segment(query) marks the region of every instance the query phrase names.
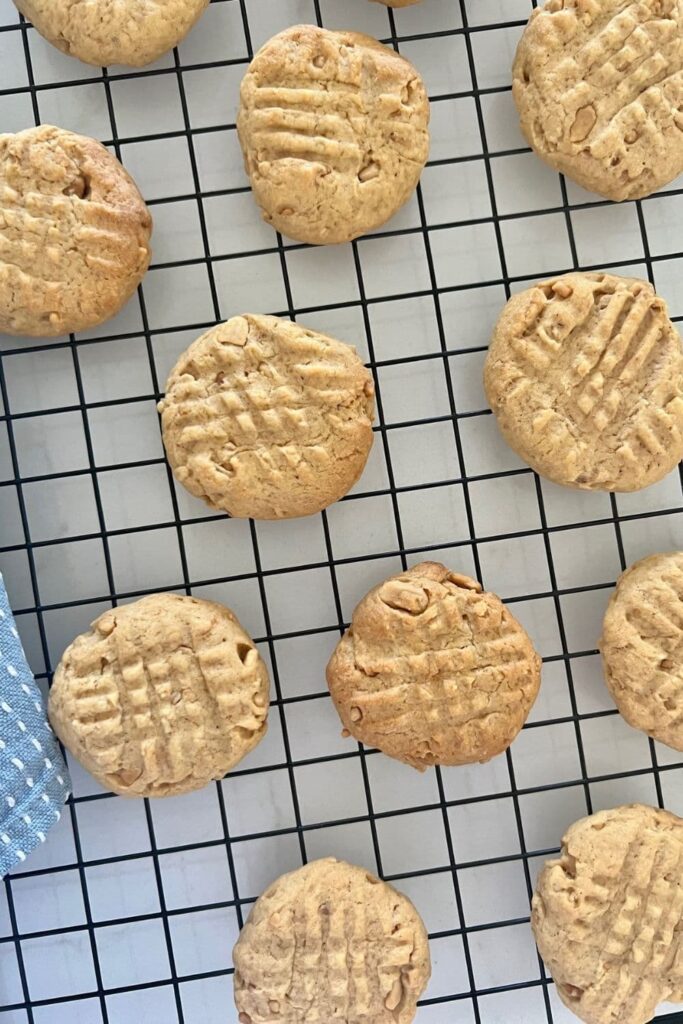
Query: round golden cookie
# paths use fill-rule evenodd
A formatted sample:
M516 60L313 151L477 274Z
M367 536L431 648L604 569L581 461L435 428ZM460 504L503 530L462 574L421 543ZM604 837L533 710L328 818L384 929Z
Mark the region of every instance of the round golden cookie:
M267 222L285 235L311 244L345 243L382 225L412 196L429 152L429 104L423 81L415 68L395 51L366 36L351 32L330 31L307 24L287 29L267 42L254 58L242 82L237 127L253 192Z
M208 5L209 0L90 0L86 3L75 0L14 0L16 7L48 41L60 50L89 64L100 66L119 64L138 67L149 64L178 44L195 24Z
M534 10L519 45L513 69L513 93L520 115L522 131L537 155L585 188L613 200L635 199L650 194L683 173L683 0L550 0L544 7Z
M240 518L277 519L314 514L344 496L363 472L373 440L374 387L371 375L351 346L273 316L243 315L215 327L194 342L180 358L168 379L165 398L160 404L164 444L176 479L208 504Z
M106 612L67 648L57 669L49 697L49 719L57 735L71 753L107 789L125 796L167 796L190 792L226 775L265 735L269 698L268 672L253 643L230 610L213 602L170 594L156 594Z
M683 347L677 330L668 317L667 306L648 282L618 277L608 274L573 273L544 282L511 298L496 325L485 366L485 387L489 401L506 441L533 469L557 483L591 490L634 491L656 482L668 474L683 457Z
M120 163L98 141L47 125L13 134L0 135L0 332L11 334L48 337L85 330L114 316L131 297L146 272L150 259L151 217L138 189Z
M417 911L406 897L362 868L331 858L313 862L276 880L255 903L233 952L235 999L241 1024L392 1024L410 1024L416 1014L416 1003L426 986L431 970L427 933Z
M683 1002L683 820L666 811L636 804L596 813L573 824L564 836L560 858L548 861L540 875L532 904L532 926L540 954L555 982L559 996L569 1009L587 1024L645 1024L651 1020L660 1001Z
M526 720L540 686L541 661L524 629L495 594L485 593L478 582L428 561L389 579L370 591L354 610L351 626L338 644L326 671L329 689L345 729L358 740L420 770L434 764L455 765L487 761L508 748Z
M607 685L621 714L631 726L678 750L683 749L683 551L648 556L633 565L619 578L605 615L600 647Z

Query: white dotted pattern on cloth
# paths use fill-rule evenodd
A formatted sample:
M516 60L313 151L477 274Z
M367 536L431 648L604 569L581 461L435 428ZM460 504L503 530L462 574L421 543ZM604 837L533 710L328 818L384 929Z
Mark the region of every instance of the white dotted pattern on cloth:
M68 784L60 770L62 763L61 754L47 722L44 708L26 663L17 630L12 621L1 573L0 575L0 633L0 670L0 702L0 753L4 753L4 762L0 758L0 795L5 812L0 811L0 876L14 863L24 863L31 848L46 841L46 832L52 822L60 821L61 811L56 803L68 796Z

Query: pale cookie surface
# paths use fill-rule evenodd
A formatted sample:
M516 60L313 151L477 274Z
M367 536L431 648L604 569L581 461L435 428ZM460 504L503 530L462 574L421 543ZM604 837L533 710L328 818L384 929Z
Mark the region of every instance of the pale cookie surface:
M160 403L164 444L175 476L192 494L238 518L276 519L314 514L342 497L356 482L366 463L373 439L374 389L372 377L352 347L291 322L270 316L244 315L213 328L183 354L168 379L165 399Z
M313 862L276 880L259 899L253 908L233 952L235 997L240 1024L383 1024L409 1024L414 1018L417 1004L431 973L427 931L410 900L362 868L330 858Z
M600 646L607 685L621 713L629 724L677 750L683 749L683 551L648 556L632 566L620 577L606 612Z
M645 1024L651 1020L660 1001L683 1002L683 941L680 927L683 914L683 821L669 812L642 805L631 805L600 812L573 824L563 838L560 859L548 861L540 876L532 904L532 926L539 951L554 980L561 999L585 1024Z
M103 66L118 64L137 66L149 64L178 44L194 25L208 5L209 0L89 0L85 3L81 0L14 0L16 7L48 41L65 53L92 65Z
M486 761L505 750L521 729L539 690L541 663L526 632L495 595L483 592L479 583L435 563L422 563L380 584L363 599L353 613L351 626L339 643L327 668L329 689L345 728L358 740L421 770L433 764L452 765Z
M518 48L513 70L513 92L525 136L539 156L584 187L613 200L633 199L651 194L683 172L683 0L552 0L534 11Z
M266 220L285 235L312 244L344 243L382 225L407 201L415 189L428 154L429 105L423 81L414 67L397 53L369 37L350 32L336 32L305 25L287 29L267 42L254 58L242 82L237 126L254 195Z
M677 330L670 320L666 305L647 282L601 274L574 273L544 282L511 298L496 325L485 366L485 389L502 433L513 449L540 474L562 485L595 490L634 491L656 482L673 470L683 456L683 347Z
M139 191L120 163L98 141L54 127L45 126L0 136L0 332L33 336L55 336L95 326L117 313L135 291L150 262L151 217Z
M188 597L160 593L106 612L67 648L56 671L49 699L49 718L55 732L69 750L105 788L125 796L168 796L195 790L223 776L255 746L265 733L269 699L269 682L266 668L254 645L231 611L219 604Z

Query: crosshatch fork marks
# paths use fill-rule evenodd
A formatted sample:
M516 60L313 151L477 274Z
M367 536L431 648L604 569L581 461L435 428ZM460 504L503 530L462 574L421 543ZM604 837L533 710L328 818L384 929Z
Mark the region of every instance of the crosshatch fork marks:
M495 595L484 592L477 582L453 573L437 563L422 563L374 588L360 603L353 613L351 626L338 645L327 671L331 693L346 729L358 739L422 770L432 764L461 764L487 760L506 748L522 726L537 694L540 677L540 662L525 631Z
M647 557L629 568L619 580L606 612L600 645L607 684L620 711L629 723L677 750L683 750L683 572L683 553L671 552Z
M413 1020L416 1002L429 976L429 952L424 926L408 899L360 868L327 857L284 876L271 885L255 904L234 952L236 1000L242 1022L268 1019L271 1015L286 1024L342 1024L347 1021L371 1021L375 1024L408 1024Z
M534 468L557 482L594 489L635 490L659 479L677 463L683 453L683 350L678 333L669 319L666 305L646 282L600 274L575 273L543 283L511 299L497 325L486 363L485 380L491 405L509 442Z
M273 38L256 54L242 83L237 127L254 193L266 220L289 237L316 244L348 241L384 223L412 194L428 155L429 106L425 87L416 69L396 52L368 37L352 32L332 32L306 25L293 27Z
M422 1012L428 1021L463 1017L474 1021L480 1018L476 1015L480 1012L482 1021L486 1018L487 1023L490 1015L497 1016L497 1007L506 1021L514 1012L522 1012L526 1024L540 1024L540 1022L553 1021L553 1014L548 1003L544 1009L541 993L551 994L555 1006L553 987L547 974L542 975L540 972L528 973L507 970L508 953L524 945L526 926L521 924L512 932L502 926L505 917L502 907L492 908L490 920L483 927L476 923L469 905L466 905L464 914L459 918L455 910L442 909L443 930L449 929L452 934L451 938L440 939L437 935L434 949L439 957L446 945L453 950L453 958L447 975L437 972L439 979L443 980L436 989L425 992L427 1005ZM427 0L408 14L408 20L402 11L387 15L386 10L367 5L373 16L381 10L381 19L378 20L378 36L394 34L403 49L403 40L406 39L406 48L428 47L433 37L436 47L443 47L442 51L451 52L470 39L477 59L480 53L496 54L501 40L519 32L523 28L521 21L512 21L513 11L505 12L506 5L500 7L500 13L495 24L480 24L475 4L468 4L470 20L473 23L464 35L462 30L454 28L458 18L458 3L455 1L451 5ZM178 149L183 156L186 145L198 149L208 138L202 135L195 134L206 130L191 120L195 118L195 105L205 95L208 101L212 100L216 78L227 74L224 61L211 60L211 52L200 55L204 58L201 65L193 62L197 59L195 49L190 52L182 47L176 57L177 68L155 70L148 72L129 72L125 76L111 69L107 73L104 89L111 91L110 114L118 118L118 135L129 134L126 118L136 117L135 102L127 99L116 80L124 80L133 92L133 83L138 97L139 90L145 90L147 81L159 80L153 76L150 80L147 75L164 77L173 93L173 80L177 74L180 81L185 80L188 87L192 84L191 102L187 131L177 131L177 138L167 144ZM166 994L165 986L168 985L168 981L150 983L136 981L136 975L126 974L121 977L119 989L125 995L110 995L111 982L106 979L96 983L83 982L75 996L65 996L55 991L52 1004L52 998L38 999L33 988L35 960L26 959L26 971L28 975L28 986L25 985L23 994L18 990L4 992L0 995L0 1004L3 1011L16 1011L21 1016L25 1013L30 1024L45 1014L49 1015L65 1009L59 1005L74 998L85 999L86 996L97 997L99 991L103 1020L106 1021L106 1005L110 1005L110 1020L117 1014L116 1004L125 1003L132 1008L134 1017L136 1009L149 1005L149 1000L163 1000ZM371 287L366 253L378 244L387 244L392 252L400 253L415 242L415 227L405 226L403 221L392 226L391 241L361 243L358 248L357 270L360 284L365 280L362 303L364 311L374 319L384 309L395 309L401 316L404 308L406 311L406 321L401 326L408 331L415 331L417 325L408 312L410 305L429 302L428 288L425 292L420 277L424 270L424 260L414 251L415 282L397 279L388 268L380 275L374 264L373 283L377 282L376 287ZM58 84L62 97L66 83L58 82L50 67L42 59L42 50L39 52L34 33L26 24L15 24L0 26L0 46L16 48L18 58L12 75L12 61L10 61L10 67L6 68L6 86L18 85L17 93L3 96L3 110L10 116L17 115L22 123L30 112L30 100L33 98L44 118L50 112L47 104L51 96L56 97L58 93L53 91ZM208 978L188 974L191 970L181 958L184 947L176 940L175 927L173 932L173 946L176 952L176 966L180 981L176 989L182 993L187 1023L195 1011L193 996L199 989L204 994L210 1009L207 1012L220 1015L226 1012L225 1000L230 998L231 964L229 963L229 955L226 949L221 969L210 972L221 977ZM300 294L299 285L304 279L290 247L280 246L282 274L286 283L291 282L296 308L308 307L303 313L318 318L315 324L323 329L331 316L336 324L338 317L355 316L360 309L354 289L345 286L340 276L337 280L337 264L334 265L335 297L341 301L345 299L350 308L354 303L358 309L333 308L328 310L318 310L312 307L325 304L326 297L322 291L317 295L309 292L310 298L304 300L303 296ZM637 506L637 512L627 516L623 526L627 559L629 556L632 535L643 535L661 536L668 522L675 524L680 521L681 491L674 481L667 482L666 499L667 511L663 519L661 513L654 510L646 494L643 503ZM43 538L32 518L25 520L26 540L30 558L32 554L38 563L38 586L41 588L31 600L23 602L27 612L32 612L34 604L36 605L38 622L44 621L48 630L51 630L56 619L64 622L65 608L72 595L66 592L62 596L63 600L62 609L45 610L55 602L47 593L51 575L42 568L42 555L44 554L40 545ZM630 771L634 766L627 755L610 765L611 782L609 784L624 787L624 791L637 784L645 784L645 780L649 780L653 793L660 779L666 796L675 791L675 771L652 769L649 761L634 774ZM179 316L178 319L168 319L174 315L168 308L163 309L163 316L158 316L149 301L148 310L150 315L149 325L145 322L148 351L152 350L152 343L158 355L162 346L172 342L172 338L165 338L166 329L179 331L184 326L196 336L211 326L206 316L192 316L192 323ZM246 26L250 22L254 40L263 38L263 0L216 0L207 16L209 26L212 15L221 18L236 15L236 41L241 32L240 10ZM481 146L476 124L470 125L467 116L457 116L453 124L456 133L462 128L472 144L468 147L468 153L476 154L477 163L470 165L474 177L471 179L475 188L479 189L486 195L491 192L491 197L495 199L492 180L487 181L481 156ZM227 840L229 850L244 851L243 863L249 863L251 854L255 855L261 840L274 845L282 842L286 849L290 836L282 837L274 830L275 826L271 820L252 827L253 835L242 844ZM394 512L398 515L394 485L387 489L384 477L378 482L374 472L369 480L372 482L372 493L381 494L381 498L368 498L365 493L357 495L359 502L354 503L360 517L372 517L379 502L385 502L388 508L391 496L394 499ZM406 543L405 547L402 545L386 544L387 556L394 555L398 558L401 551L410 563L424 557L421 547L434 538L430 537L427 524L416 535L412 534ZM165 194L172 193L171 199L193 199L194 193L196 192L196 202L202 204L201 186L196 180L194 186L188 187L183 181L172 181L170 174L166 174L165 155L159 164L159 176L164 183L169 180ZM489 101L503 101L505 97L485 95L489 90L483 90L484 94L481 96L481 103L485 106L486 126L482 119L481 132L485 132L484 147L488 156L489 153L498 149L497 126L500 122L489 114ZM638 243L642 234L642 245L645 252L655 251L660 235L652 226L653 219L651 215L660 202L644 204L644 217L640 220L640 230L636 229ZM239 258L237 266L247 275L260 273L261 264L264 262L264 255L268 261L276 250L278 241L273 235L272 243ZM195 839L194 849L197 856L210 856L212 845L204 846L200 837L174 830L172 835L164 835L164 853L181 852L183 840ZM554 789L546 773L552 766L545 761L540 761L537 799L545 807L555 805L565 791ZM130 400L117 379L112 379L108 393L117 399L118 404L106 410L107 425L115 422L114 417L135 411L134 405L127 405ZM12 381L9 375L11 359L6 359L7 381L9 387L9 404L5 406L5 413L8 416L7 423L0 423L0 434L3 434L6 426L11 431L14 424L19 452L19 466L22 458L21 439L20 439L21 418L14 419L11 411L18 407L13 405ZM534 214L551 214L551 201L542 198L546 193L542 191L540 174L536 174L537 168L529 166L528 187L536 199ZM329 769L328 759L323 752L314 751L309 746L299 746L296 751L296 762L307 756L309 767L306 769L314 774L320 773L321 776ZM582 765L582 770L576 774L575 783L582 784L586 794L592 793L593 799L598 800L603 783L595 783L594 773L591 771L591 752L592 746L589 748L587 740L588 768ZM320 836L318 819L309 818L302 827L300 824L292 827L291 841L296 848L296 837L311 849L314 837ZM279 574L280 571L268 562L268 551L259 540L265 576L261 579L261 567L259 565L259 581L264 595L273 580L283 584L289 578ZM278 778L276 769L287 770L285 755L277 750L254 770L262 774L265 786L267 780ZM100 75L100 85L90 75L83 84L74 81L68 83L70 99L79 104L85 96L103 88ZM338 815L326 803L324 813L328 825L336 824L339 827L328 832L331 839L356 830L369 828L366 824L351 827L342 823L343 816L341 812ZM34 882L43 886L47 881L56 893L62 884L63 873L66 863L56 867L41 868ZM12 961L12 948L15 948L20 958L22 947L28 951L30 945L23 942L26 931L20 916L18 922L12 917L12 927L15 938L8 941L6 960ZM479 475L480 464L476 461L476 453L468 439L464 446L465 457L461 465L465 481ZM382 563L377 563L378 571L375 575L367 560L371 556L365 548L360 556L365 561L356 561L354 557L343 560L348 569L344 568L344 573L370 571L377 580L382 575ZM463 940L458 936L462 927L466 950L469 943L473 949L474 969L470 976L463 978L464 968L459 970L458 957L462 956L457 947ZM514 547L519 541L514 534L518 528L517 520L510 517L509 523L504 515L496 520L496 531L502 537L509 535L509 544ZM77 798L78 817L81 815L81 807L85 816L85 811L94 812L96 806L100 806L105 820L112 805L111 799L90 803L87 797ZM425 890L431 890L429 873L423 873L421 860L408 860L405 866ZM502 472L499 479L495 472L501 470L498 461L490 467L489 481L492 488L498 484L502 493L516 480ZM49 489L70 483L68 474L63 479L56 465L45 471L43 485ZM564 665L569 669L573 665L575 670L585 663L580 656L578 661L568 661L566 652L562 655L559 647L552 647L552 667L557 669ZM13 878L6 883L10 898L12 891L16 891L18 907L21 891L32 885L34 872L29 871L28 876L17 877L16 884ZM436 237L431 232L439 219L430 204L430 184L425 179L426 225L430 238ZM299 550L290 552L291 570L310 568L311 551ZM431 460L427 463L433 470L431 478L435 484L445 485L452 474L444 466ZM29 78L27 78L21 59L22 40L29 56L32 50L38 82L35 84L29 68ZM673 264L670 263L671 258L679 258L682 254L674 251L678 243L672 241L664 264L656 257L652 265L658 271L665 272ZM524 851L521 854L515 837L511 838L508 860L519 870L524 862ZM384 790L376 783L374 775L365 781L365 788L368 794L371 794L377 810ZM234 586L226 577L232 575L232 568L222 568L217 561L211 575L216 578L218 585L224 585L226 587ZM557 543L564 543L554 530L552 523L555 506L547 508L548 520L550 521L553 550L548 546L548 558L552 566L553 550L557 551ZM490 794L472 796L472 809L484 813L488 806L491 814L495 805L488 802ZM326 2L320 4L325 23L331 26L338 16L332 11L340 6L337 3ZM342 591L342 604L347 600L347 576L332 572L332 585ZM448 75L445 66L443 68L444 92L455 92L462 88L453 75ZM238 863L237 876L241 896L256 896L256 891L245 885L246 877ZM421 428L414 426L401 432L405 436L406 445L418 445ZM169 566L173 564L174 557L177 555L176 539L169 533L163 553L168 554ZM443 300L461 297L479 303L481 290L451 295L448 292L440 296ZM442 162L456 173L461 169L451 154L456 152L455 145L452 148L449 146ZM141 535L135 532L117 531L123 542L131 545L141 541ZM107 465L106 467L112 474L113 480L124 481L127 471L125 467ZM354 745L349 746L349 752L342 757L350 759L339 763L348 767L357 765L357 753ZM409 381L412 380L412 370L420 369L426 372L427 364L411 365L409 362L401 363ZM451 860L451 869L463 885L470 869L469 866L461 870L459 862L456 868ZM480 971L480 964L483 967L499 962L502 966L499 972L497 968L494 976L487 974L485 978ZM294 794L298 790L303 797L302 787L299 785L300 769L295 769L296 777L289 766ZM594 573L586 587L586 599L599 594L595 589L597 577ZM289 664L282 660L280 673L284 687L289 687ZM192 568L192 562L185 582L197 582L201 578L199 567ZM223 139L228 144L230 132L215 126L211 129L216 139ZM94 944L96 936L98 936L103 925L114 923L95 920L94 928L91 926L91 937ZM4 518L0 524L0 533L4 531L5 543L11 538L7 532L12 517ZM88 600L102 595L102 589L94 581L87 595ZM456 340L455 337L451 338L451 324L454 322L450 313L444 312L445 326L450 341ZM83 829L83 856L88 863L92 855L88 847L88 837ZM185 915L190 910L198 911L188 901L177 911L173 910L169 914ZM268 603L275 619L281 604L272 596ZM301 628L318 626L318 621L305 616L301 620ZM502 167L505 159L496 155L490 157L491 168ZM204 239L203 259L210 261L202 266L212 266L208 242ZM569 512L566 517L574 530L584 525ZM12 347L16 355L30 350L27 343L19 344L18 342ZM93 350L81 347L82 339L77 339L75 351L80 352L84 362L86 352ZM559 599L552 583L560 624L564 621ZM402 809L408 809L411 802L407 794L399 794ZM365 848L369 865L375 862L370 841ZM336 547L337 544L336 524L330 519L331 534L332 534L332 544ZM283 286L279 268L276 268L272 280L279 287ZM479 103L479 96L466 101L457 101L458 110L467 104ZM673 305L678 300L673 275L670 296ZM292 736L296 727L289 713L288 703L282 713L286 711ZM119 923L127 926L128 916L135 918L135 908L129 910ZM460 367L459 358L444 360L444 366ZM176 1024L176 1013L172 1006L168 1013L168 1024ZM173 265L175 265L175 260L178 260L178 274L184 274L180 252L176 253ZM119 595L135 588L131 585L125 585L119 580ZM324 707L324 701L314 701L310 706L311 714L315 714L315 708ZM353 0L354 8L363 9L368 0ZM117 139L117 129L115 125L108 130L108 138ZM69 341L59 342L59 350L69 353ZM332 279L321 267L321 285ZM218 909L221 905L212 903L209 915L224 912ZM503 283L509 279L504 269L499 282L501 296ZM477 950L486 949L486 960L477 959ZM508 785L505 787L505 806L509 806L510 796ZM527 812L522 799L524 827L527 827ZM380 841L382 853L390 854L384 840ZM572 653L568 657L574 660L576 646L572 647L572 640L568 641ZM180 576L171 576L170 582L183 584ZM273 652L280 652L278 639L271 645ZM126 836L119 837L124 851L131 849L125 844ZM138 854L127 854L133 858L144 858L148 853L138 853ZM681 1024L676 1015L670 1015L671 1024ZM24 485L27 501L33 486ZM98 469L105 469L105 459L98 459ZM455 552L462 552L465 558L468 552L468 548L455 548ZM609 717L604 720L604 727L611 725L615 719ZM401 481L407 485L417 482L411 477ZM558 566L558 586L563 586L560 568ZM116 871L114 860L110 858L109 870ZM228 817L231 815L231 806L226 792ZM161 211L171 211L175 207L162 205ZM449 356L455 356L454 346L449 344ZM444 383L437 373L434 379L437 385ZM570 226L572 209L567 212L567 224ZM481 527L474 536L484 537L484 531ZM172 945L167 933L167 940L170 955L172 955ZM146 128L140 129L140 140L147 134ZM253 609L257 617L260 611L259 599L256 598L258 608ZM425 837L425 844L432 838L431 829ZM150 171L154 170L154 157L150 158ZM282 315L288 315L292 311L282 307ZM239 771L235 783L239 784L243 775ZM178 1021L184 1020L180 1009L177 1010ZM182 546L180 520L177 531ZM498 994L487 994L495 985ZM87 1013L88 1002L79 1002ZM501 540L500 550L508 544L505 539ZM410 385L405 397L407 403L410 399ZM619 536L619 522L615 520L615 530ZM203 527L193 525L190 530L202 530ZM97 1005L92 1011L99 1021ZM414 20L416 13L421 20L419 26ZM581 213L582 218L594 215L588 212ZM396 435L388 433L386 437L393 441ZM147 283L143 287L144 296L147 299ZM535 528L536 523L524 523L523 525ZM23 475L17 469L11 477ZM226 536L232 531L226 522ZM126 851L121 866L125 868L126 862ZM75 859L67 866L76 868ZM9 573L9 560L3 557ZM598 721L591 720L591 725L598 727ZM513 761L518 760L513 746ZM376 755L368 761L377 760L382 756ZM471 485L474 495L478 484ZM539 486L538 494L542 501L543 495ZM486 778L487 772L478 772L482 777ZM269 626L265 629L270 638L271 632ZM318 10L318 4L311 4L311 14L314 6ZM81 865L84 887L86 879ZM558 1011L554 1013L554 1019L558 1022ZM437 265L437 273L440 273L442 264ZM91 886L93 901L95 897L94 887ZM483 66L480 69L481 76L486 72ZM611 522L609 517L603 519L603 523ZM104 340L104 347L110 347L108 341ZM440 863L440 871L448 862ZM475 506L475 527L478 505ZM594 646L591 639L585 646ZM541 734L546 735L545 727L541 728ZM440 879L438 875L434 877L434 884ZM133 931L138 925L131 921ZM626 251L623 254L625 266L627 255ZM577 197L576 202L582 202L583 197ZM106 339L102 331L97 336ZM568 629L570 626L568 617L565 620ZM155 991L157 986L160 986L157 998ZM104 410L98 412L98 415L105 416ZM201 923L202 915L198 913L198 921ZM161 948L163 950L163 937L160 938ZM201 509L197 509L197 517L201 515ZM273 635L278 635L279 631L276 627ZM570 191L571 204L575 201ZM454 70L459 74L460 64ZM11 485L12 494L15 491L15 485ZM563 682L557 690L563 691ZM454 833L454 840L457 842L458 834ZM154 923L161 924L159 916ZM391 306L387 306L387 301L391 298ZM413 419L413 416L405 415L406 419ZM402 493L399 493L399 500L403 501ZM139 333L131 330L130 336ZM365 289L371 294L367 299ZM150 278L150 285L157 283ZM120 336L118 330L115 334L116 339ZM128 150L124 147L124 159ZM77 817L74 817L74 823L78 825ZM128 863L131 868L136 861ZM88 879L92 876L88 868ZM217 994L216 1000L213 999L213 993ZM391 18L391 32L388 19ZM72 69L78 66L72 62ZM515 473L522 473L522 470L515 470ZM346 505L341 509L349 511ZM440 112L445 108L440 104ZM210 188L210 183L202 187ZM545 267L549 271L555 267ZM426 500L426 492L421 492ZM452 102L446 101L450 108ZM219 319L218 315L210 319ZM548 536L546 535L546 544L548 545ZM76 601L71 601L71 605L75 605ZM395 362L402 362L398 357ZM604 733L600 732L601 741ZM404 512L404 529L406 525ZM448 785L445 775L444 783ZM128 890L128 895L131 896L131 890ZM0 361L4 361L4 353ZM381 492L377 488L381 484ZM382 384L380 369L380 384ZM193 519L198 524L198 518ZM168 919L173 922L173 916ZM389 519L392 518L390 509ZM522 272L518 276L521 280ZM138 861L142 865L144 860ZM363 811L365 813L365 807L363 805ZM649 248L648 248L648 237L649 237ZM424 358L424 357L413 357L413 358ZM548 207L548 209L543 209L543 207ZM105 993L106 993L106 1003L105 1003Z
M648 195L683 171L683 0L571 0L551 0L544 8L535 11L521 42L514 67L513 92L520 110L522 127L531 145L548 161L587 188L615 200Z
M97 141L49 126L0 136L0 288L3 300L0 312L0 330L47 337L91 327L116 313L135 290L148 266L151 218L138 190L123 168Z
M268 705L268 674L255 648L229 610L209 602L160 593L103 614L93 625L92 631L78 638L66 652L57 671L50 698L50 718L65 744L108 789L125 794L166 795L198 788L214 777L221 777L263 736Z
M659 1001L683 999L680 920L683 909L683 888L680 883L683 847L683 824L669 813L637 804L599 813L574 824L565 835L560 859L548 861L541 875L533 905L532 922L541 953L553 976L562 1000L582 1018L592 1024L606 1024L611 1021L643 1021L651 1018Z
M160 405L165 444L176 478L194 494L236 516L272 519L314 513L346 493L361 473L373 441L374 390L371 376L352 347L282 319L248 314L218 326L196 341L179 361L169 378L166 397Z

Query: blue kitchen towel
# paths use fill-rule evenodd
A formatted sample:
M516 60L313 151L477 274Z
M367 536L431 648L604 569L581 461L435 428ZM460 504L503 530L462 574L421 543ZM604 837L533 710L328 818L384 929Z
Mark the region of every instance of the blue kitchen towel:
M47 831L61 818L61 809L69 794L70 780L58 743L48 723L40 691L28 666L9 605L3 579L0 573L0 877L25 860L30 851L46 840Z

